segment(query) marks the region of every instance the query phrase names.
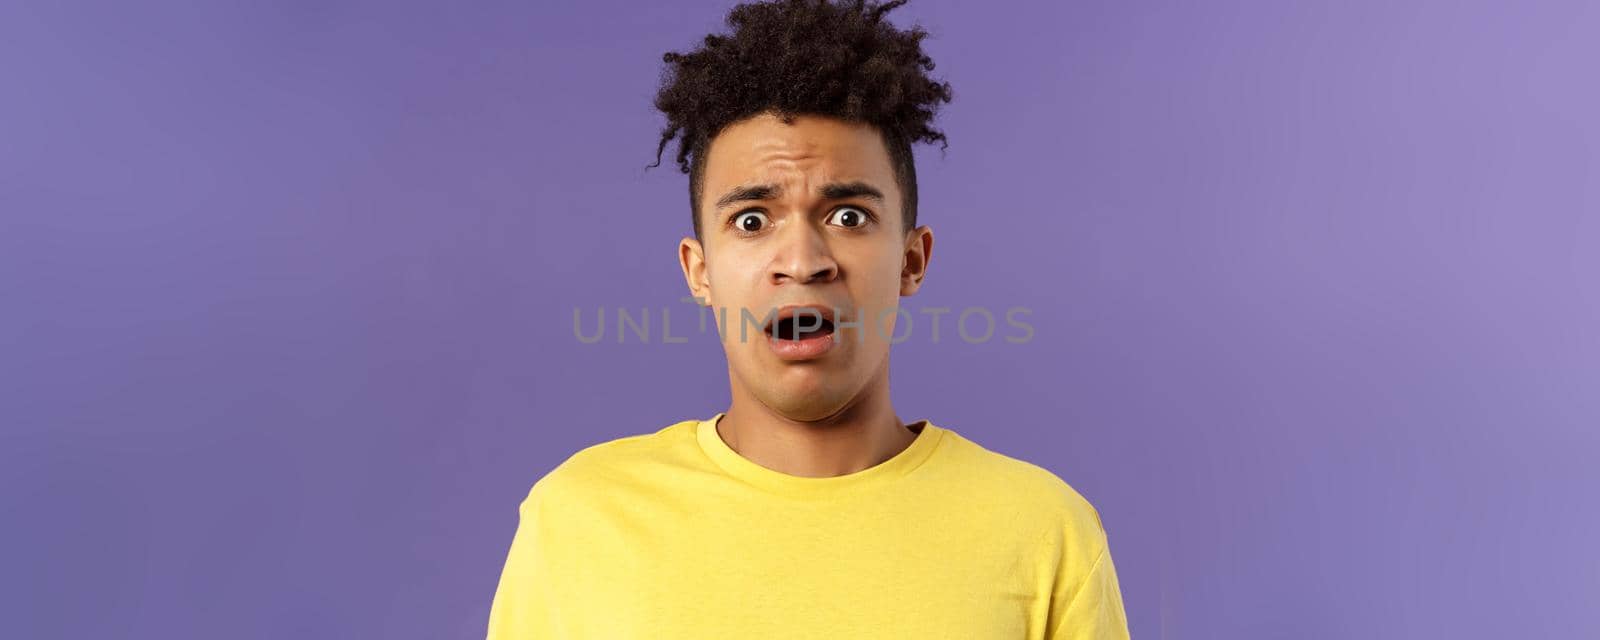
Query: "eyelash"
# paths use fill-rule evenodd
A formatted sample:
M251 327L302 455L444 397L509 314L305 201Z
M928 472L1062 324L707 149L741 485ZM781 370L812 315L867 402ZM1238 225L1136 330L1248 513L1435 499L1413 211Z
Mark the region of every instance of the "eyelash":
M829 210L827 217L832 217L838 210L847 208L856 210L864 214L867 221L856 227L839 227L848 231L858 231L869 225L874 224L878 221L877 214L870 209L862 206L851 204L841 204ZM758 208L750 208L737 211L727 218L724 226L731 229L737 234L745 236L751 236L761 233L766 229L754 232L747 232L739 228L735 223L744 214L753 212L768 213L765 209Z

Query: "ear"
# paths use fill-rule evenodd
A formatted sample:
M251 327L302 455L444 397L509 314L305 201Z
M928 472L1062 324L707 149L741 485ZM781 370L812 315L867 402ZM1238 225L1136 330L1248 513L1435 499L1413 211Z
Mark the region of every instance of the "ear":
M708 307L712 305L711 294L703 248L701 244L697 239L690 237L685 237L680 241L679 250L680 264L691 295L699 299L699 305Z
M909 296L915 294L920 287L926 275L933 245L933 234L930 228L924 225L909 232L904 246L900 290L900 296Z

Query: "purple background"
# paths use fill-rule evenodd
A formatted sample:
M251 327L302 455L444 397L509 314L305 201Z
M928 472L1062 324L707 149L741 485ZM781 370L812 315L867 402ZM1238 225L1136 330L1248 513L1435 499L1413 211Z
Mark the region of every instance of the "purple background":
M24 2L0 4L0 196L0 635L12 638L480 638L521 499L534 480L580 447L725 409L728 385L718 344L704 335L682 345L580 344L572 334L572 309L685 307L674 242L689 230L683 177L666 167L648 172L660 119L649 107L663 52L692 45L731 3L258 3L254 5ZM930 418L993 449L1053 469L1099 507L1111 537L1136 638L1410 638L1599 637L1600 409L1599 10L1594 2L988 3L922 0L893 15L931 28L929 48L957 95L943 116L949 152L920 151L924 220L937 231L929 282L911 306L1031 306L1031 344L908 341L894 351L894 394L903 419Z

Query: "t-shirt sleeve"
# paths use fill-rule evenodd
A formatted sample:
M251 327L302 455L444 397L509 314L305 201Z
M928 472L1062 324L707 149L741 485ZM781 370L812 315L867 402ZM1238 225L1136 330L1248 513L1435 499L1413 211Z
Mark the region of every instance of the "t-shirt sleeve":
M1094 513L1096 551L1088 563L1086 572L1081 561L1072 561L1064 553L1062 562L1056 567L1056 579L1051 598L1047 640L1128 640L1129 634L1118 580L1104 530L1100 525L1098 514Z
M519 507L519 521L492 601L487 630L487 640L525 640L558 637L547 561L546 536L541 533L547 523L543 515L544 489L540 482L535 484Z

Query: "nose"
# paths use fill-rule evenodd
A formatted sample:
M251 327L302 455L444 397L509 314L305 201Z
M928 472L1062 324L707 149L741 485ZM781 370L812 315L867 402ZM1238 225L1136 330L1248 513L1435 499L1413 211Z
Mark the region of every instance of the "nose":
M822 233L812 225L791 225L780 233L778 252L773 258L770 274L773 285L788 282L805 284L830 282L838 277L839 268Z

